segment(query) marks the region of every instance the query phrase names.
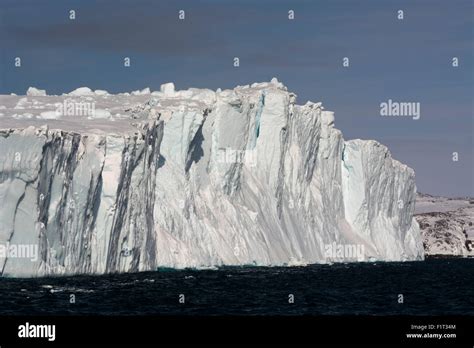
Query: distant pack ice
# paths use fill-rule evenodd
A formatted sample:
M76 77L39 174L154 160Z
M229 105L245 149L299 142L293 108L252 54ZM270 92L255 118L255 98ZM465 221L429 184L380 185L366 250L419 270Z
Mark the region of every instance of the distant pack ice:
M413 170L393 159L386 147L373 140L344 140L340 131L335 128L333 112L325 111L320 102L296 105L296 96L274 78L271 82L237 87L231 90L192 89L177 92L172 84L163 85L160 91L152 92L148 89L115 95L82 87L63 96L49 96L32 87L27 96L0 95L0 245L38 245L39 257L35 260L12 256L0 257L0 272L7 276L32 276L146 271L161 267L184 268L204 268L225 265L297 265L354 261L341 255L327 255L327 245L354 245L363 251L362 260L402 261L423 259L424 255L418 224L413 218L416 190ZM57 106L70 104L92 105L94 112L90 114L58 113Z

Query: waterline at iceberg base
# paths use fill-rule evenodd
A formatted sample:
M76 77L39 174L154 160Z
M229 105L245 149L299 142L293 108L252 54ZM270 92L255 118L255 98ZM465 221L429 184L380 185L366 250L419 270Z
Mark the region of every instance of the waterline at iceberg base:
M175 92L173 84L163 85L161 91L114 95L85 88L60 96L33 94L26 96L0 96L2 111L0 126L0 243L38 245L38 260L13 257L0 258L0 269L5 276L33 276L145 271L165 267L177 268L231 265L292 265L352 261L326 252L328 245L363 245L360 260L402 261L423 259L424 254L418 225L413 216L416 194L414 171L392 158L388 149L376 141L344 140L340 131L334 128L334 116L319 103L296 104L296 96L274 78L270 83L258 83L229 90L192 89ZM54 104L91 103L96 108L92 114L57 114Z

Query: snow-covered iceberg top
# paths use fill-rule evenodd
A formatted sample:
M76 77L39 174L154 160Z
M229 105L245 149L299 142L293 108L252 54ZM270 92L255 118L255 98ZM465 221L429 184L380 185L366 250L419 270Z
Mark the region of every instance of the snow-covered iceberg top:
M416 190L413 170L393 159L386 147L377 142L360 140L344 141L341 132L334 127L334 113L323 109L321 103L296 104L296 95L275 79L269 82L237 87L231 90L190 89L177 91L172 83L164 84L159 91L143 90L115 95L82 87L62 96L48 96L31 88L28 96L0 96L0 195L4 203L0 207L0 244L36 246L38 258L0 257L0 268L7 275L28 275L95 273L152 270L158 267L210 267L222 265L303 265L308 263L423 259L423 250L418 225L412 217Z
M159 91L151 91L150 88L117 94L111 94L105 90L93 90L87 87L80 87L68 93L60 95L47 95L46 91L33 87L28 88L26 96L8 95L0 95L0 128L21 128L27 125L38 127L46 124L51 128L71 131L116 134L132 133L136 130L133 124L149 118L148 112L160 112L163 119L177 111L185 110L201 112L215 104L217 99L230 101L238 99L240 94L260 93L262 89L280 89L285 92L287 88L274 77L271 82L255 83L251 85L239 86L232 90L216 90L191 88L186 90L176 90L173 82L162 84Z

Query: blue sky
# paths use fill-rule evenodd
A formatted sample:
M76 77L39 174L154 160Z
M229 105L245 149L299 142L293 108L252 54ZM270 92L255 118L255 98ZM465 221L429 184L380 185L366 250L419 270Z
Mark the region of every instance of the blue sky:
M178 89L192 87L227 88L259 81L268 81L275 76L297 94L299 103L304 104L307 100L322 101L326 109L335 111L336 127L342 130L345 138L375 139L388 146L395 158L414 168L419 192L453 196L474 195L473 114L474 77L473 72L473 1L389 1L364 0L306 1L301 0L217 1L143 1L111 1L0 0L0 93L24 94L29 85L45 89L51 94L59 94L83 86L116 93L149 87L156 90L164 82L173 81ZM380 103L388 100L421 102L421 118L380 117ZM14 57L22 57L22 67L18 69L13 66ZM123 68L123 57L131 57L132 67ZM342 68L342 57L350 57L350 68ZM68 20L69 9L76 9L76 21ZM186 10L186 19L180 22L177 17L180 9ZM451 57L458 57L460 64L456 69L451 66ZM233 68L233 57L240 57L240 68ZM405 20L397 20L398 9L404 10ZM287 16L290 9L295 11L295 20L290 21ZM459 162L453 162L451 154L459 152Z

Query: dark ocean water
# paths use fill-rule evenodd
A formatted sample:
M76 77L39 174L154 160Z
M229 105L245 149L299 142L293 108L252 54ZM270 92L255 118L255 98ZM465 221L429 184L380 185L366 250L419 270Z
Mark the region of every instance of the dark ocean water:
M344 315L348 314L369 315L474 315L474 259L431 259L423 262L339 264L331 265L314 265L303 267L232 267L215 270L165 270L132 274L25 279L0 278L0 315L22 314L27 315L65 315L72 314L87 315L91 314L108 315ZM185 304L179 303L179 294L184 294ZM294 294L294 303L289 303L289 294ZM399 294L403 295L404 304L398 303ZM70 303L72 293L75 297L75 303Z

